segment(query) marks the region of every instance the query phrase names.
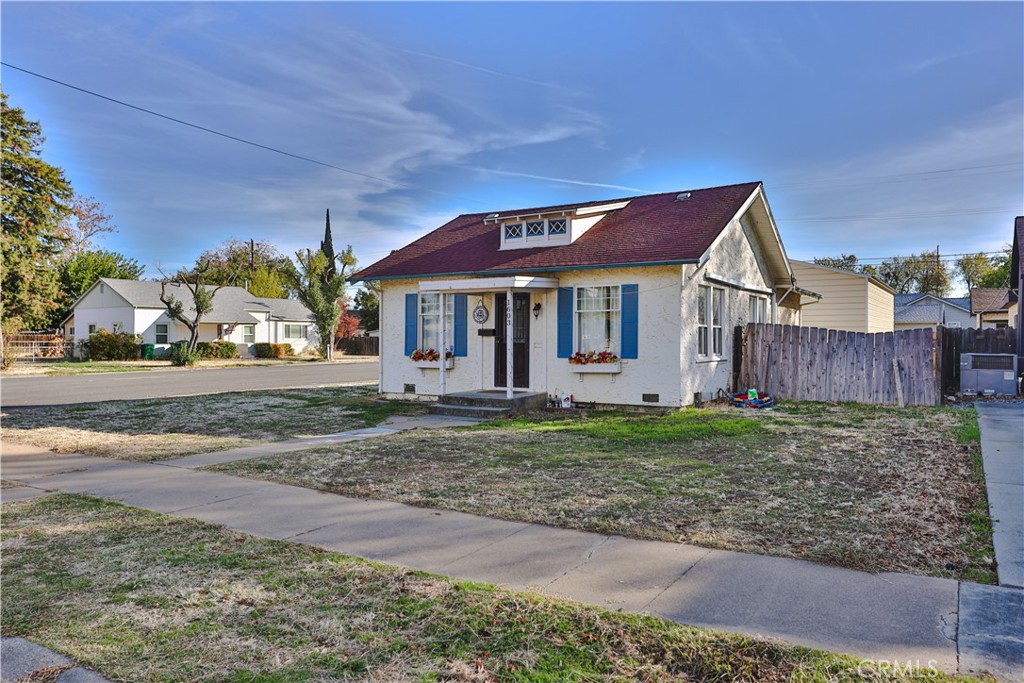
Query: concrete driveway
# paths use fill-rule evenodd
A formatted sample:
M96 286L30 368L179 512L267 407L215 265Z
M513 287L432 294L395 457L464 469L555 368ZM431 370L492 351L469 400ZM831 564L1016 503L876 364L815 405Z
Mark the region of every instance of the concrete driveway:
M68 376L16 377L5 378L0 389L0 405L6 408L138 399L270 389L317 387L378 381L378 360L329 363L312 363L297 365L180 370L161 370Z

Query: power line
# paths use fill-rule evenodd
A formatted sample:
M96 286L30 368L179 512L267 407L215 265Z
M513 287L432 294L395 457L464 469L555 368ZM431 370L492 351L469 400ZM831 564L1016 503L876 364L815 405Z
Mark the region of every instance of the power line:
M931 180L949 178L951 174L967 171L984 171L980 173L971 173L972 176L1007 172L1003 170L984 170L988 169L1005 169L1009 167L1019 167L1024 166L1024 161L1017 161L993 164L959 167L874 176L823 178L816 180L788 182L780 182L771 187L778 189L788 189L836 184L865 184L896 181L901 180ZM935 176L930 178L918 176Z
M155 116L169 121L274 153L339 171L352 175L408 189L416 189L411 186L401 182L350 169L302 155L266 145L207 127L167 115L136 105L84 88L19 67L6 62L0 61L0 65L7 67L43 80L141 112Z

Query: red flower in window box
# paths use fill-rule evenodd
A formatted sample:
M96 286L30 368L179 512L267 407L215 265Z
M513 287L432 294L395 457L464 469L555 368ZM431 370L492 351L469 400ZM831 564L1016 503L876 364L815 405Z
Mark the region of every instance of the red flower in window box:
M593 350L586 352L576 352L569 357L569 363L576 365L603 364L619 362L620 358L612 352L607 350L598 352Z
M440 353L432 347L431 349L423 350L418 349L413 351L409 358L413 361L420 362L420 361L433 362L440 361ZM445 353L445 358L449 359L454 357L454 354L450 350Z

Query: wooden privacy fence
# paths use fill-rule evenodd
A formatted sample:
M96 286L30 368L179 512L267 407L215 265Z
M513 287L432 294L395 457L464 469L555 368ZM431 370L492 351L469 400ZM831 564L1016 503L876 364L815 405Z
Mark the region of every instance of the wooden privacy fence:
M965 353L986 353L1017 354L1016 330L1012 328L986 329L938 327L940 336L939 343L942 351L941 370L943 390L948 393L955 393L959 391L960 383L960 354Z
M373 337L364 336L360 337L351 337L341 341L339 346L348 355L364 355L375 356L379 355L380 337Z
M939 405L942 397L941 366L941 337L930 328L870 334L828 329L764 324L749 324L745 329L737 328L736 333L743 336L741 357L736 384L739 390L753 387L773 394L780 399L903 405Z

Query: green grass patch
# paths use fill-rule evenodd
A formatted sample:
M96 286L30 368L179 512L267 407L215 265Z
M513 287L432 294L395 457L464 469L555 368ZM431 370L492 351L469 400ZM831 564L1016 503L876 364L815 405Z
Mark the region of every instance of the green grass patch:
M62 653L114 680L243 682L349 680L562 682L691 681L700 682L922 680L900 672L874 677L869 665L850 657L748 637L688 627L648 616L622 614L558 600L376 564L298 544L260 539L192 520L174 518L77 495L56 495L46 499L4 505L2 525L3 636L23 636ZM935 672L926 679L941 682L970 680Z

